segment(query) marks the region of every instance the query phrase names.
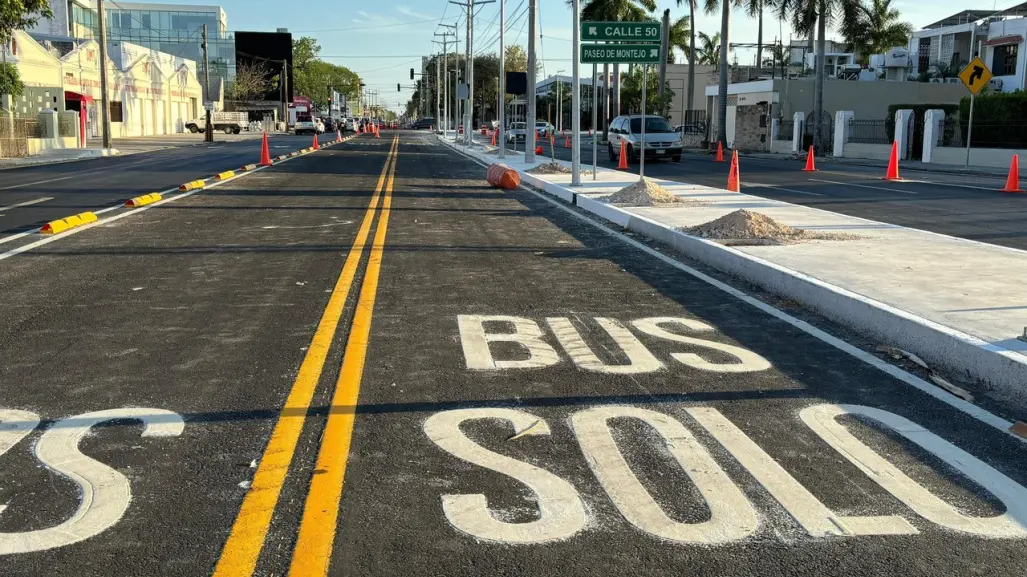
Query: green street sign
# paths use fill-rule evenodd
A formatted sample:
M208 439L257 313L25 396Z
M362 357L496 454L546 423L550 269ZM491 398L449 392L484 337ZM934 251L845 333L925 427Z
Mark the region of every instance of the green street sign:
M581 45L581 62L587 64L655 64L660 62L660 45L646 44L615 44L611 45L599 44Z
M644 42L661 43L661 22L581 22L581 41L605 41Z

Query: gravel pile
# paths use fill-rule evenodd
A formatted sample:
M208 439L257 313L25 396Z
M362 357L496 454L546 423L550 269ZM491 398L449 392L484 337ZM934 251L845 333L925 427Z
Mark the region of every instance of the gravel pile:
M813 240L852 240L862 238L857 235L830 233L820 233L791 227L777 222L766 215L745 210L738 210L715 220L694 227L681 229L684 233L718 241L725 244L742 245L767 245L788 244Z
M623 204L635 206L650 206L661 204L681 203L681 199L670 193L650 179L644 178L601 200L615 204Z
M573 173L571 169L559 163L553 162L549 162L535 167L527 171L528 172L534 174L568 174Z

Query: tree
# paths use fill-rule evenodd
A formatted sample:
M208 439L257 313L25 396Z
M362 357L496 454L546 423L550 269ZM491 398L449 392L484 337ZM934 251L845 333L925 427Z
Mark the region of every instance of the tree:
M315 39L310 37L303 37L293 40L293 76L291 80L295 93L309 97L314 105L327 110L330 96L329 88L333 89L346 97L348 101L355 101L360 97L362 82L358 75L346 67L326 62L318 58L321 48Z
M720 60L720 48L721 40L720 33L715 33L712 37L703 32L699 32L700 45L696 53L696 59L697 63L706 65L719 66Z
M305 70L309 63L317 59L321 51L321 47L313 37L302 37L293 40L293 59L292 61L294 70Z
M696 47L695 38L696 34L695 27L691 25L695 22L695 11L697 7L697 0L687 0L689 9L689 43L688 50L685 51L689 61L687 104L687 109L692 110L694 106L695 78L695 61L694 56L696 52ZM677 5L680 7L685 0L677 0Z
M668 86L661 97L659 90L659 73L657 68L650 68L645 76L646 88L645 110L647 114L666 116L674 97L674 93ZM642 114L642 96L643 68L638 67L632 72L624 75L623 81L624 83L622 95L624 104L631 113Z
M227 98L233 100L252 100L262 98L272 89L272 83L268 80L269 72L268 68L263 62L239 62L236 68L236 75L226 94Z
M7 51L15 31L34 26L40 18L52 18L54 15L47 0L1 0L0 5L0 41L3 45L2 58L4 79L0 81L14 89L20 90L24 87L16 74L11 74L7 68Z
M756 18L758 21L757 50L756 54L757 58L757 63L762 66L763 60L762 54L763 52L763 16L764 8L773 6L774 0L740 0L740 3L750 18Z
M717 122L717 142L726 143L727 94L728 78L728 69L726 65L728 57L729 46L730 4L729 0L705 0L704 10L707 14L711 14L721 8L720 53L717 62L726 64L719 67Z
M843 9L842 34L846 40L860 56L861 63L868 64L870 55L882 53L895 46L906 46L912 33L912 27L909 23L900 21L900 11L891 7L891 0L858 0L851 2L847 2Z
M690 50L691 27L688 16L682 16L672 23L669 33L668 51L667 58L668 63L675 64L674 47L682 50L691 64L693 60Z
M654 19L650 16L657 8L656 0L585 0L581 14L581 21L649 21ZM618 64L613 65L613 97L610 99L613 105L612 115L619 115L621 107L616 95L620 92L620 69ZM567 0L568 6L573 6L573 0ZM604 127L604 140L606 136ZM604 76L606 71L604 66Z
M515 72L526 72L528 59L525 49L518 45L510 45L505 47L504 62L506 71Z
M24 85L20 78L19 72L16 65L4 62L0 66L0 94L5 95L9 95L13 97L18 97L22 95L24 90Z

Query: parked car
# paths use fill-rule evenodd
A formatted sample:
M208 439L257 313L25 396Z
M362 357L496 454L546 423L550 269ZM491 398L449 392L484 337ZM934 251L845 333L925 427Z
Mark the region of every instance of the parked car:
M645 147L644 154L647 159L671 158L675 162L680 161L682 150L681 137L663 117L646 115L645 120ZM608 149L609 158L611 162L618 161L622 140L626 145L627 158L629 162L637 162L640 157L642 123L643 117L640 115L618 116L610 125Z
M551 123L543 121L544 122L536 122L536 131L540 138L548 138L550 134L555 133L555 127Z
M420 130L427 129L431 127L434 127L436 123L434 118L422 118L413 123L412 129L416 130Z
M525 140L526 136L526 123L522 122L515 122L510 124L510 127L505 132L505 140L509 143L513 143Z
M248 114L244 112L227 112L217 111L211 113L211 123L215 131L221 131L227 134L238 134L242 131L248 129L249 123ZM190 120L186 123L185 128L194 133L201 133L205 132L206 122L205 114L199 118Z

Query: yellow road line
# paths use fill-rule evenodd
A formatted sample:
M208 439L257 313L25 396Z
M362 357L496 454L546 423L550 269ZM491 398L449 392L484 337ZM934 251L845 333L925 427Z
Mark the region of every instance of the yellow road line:
M396 164L395 160L392 165L385 190L382 208L346 347L340 373L332 401L315 468L317 472L312 477L289 573L290 577L317 577L327 575L337 526L338 513L355 419L355 413L367 350L383 252L389 219Z
M323 369L328 352L356 274L375 214L380 194L384 187L390 167L394 165L397 145L395 141L389 153L357 235L307 351L287 400L281 412L254 477L252 485L247 493L215 569L214 577L248 577L253 573L264 542L315 391Z

